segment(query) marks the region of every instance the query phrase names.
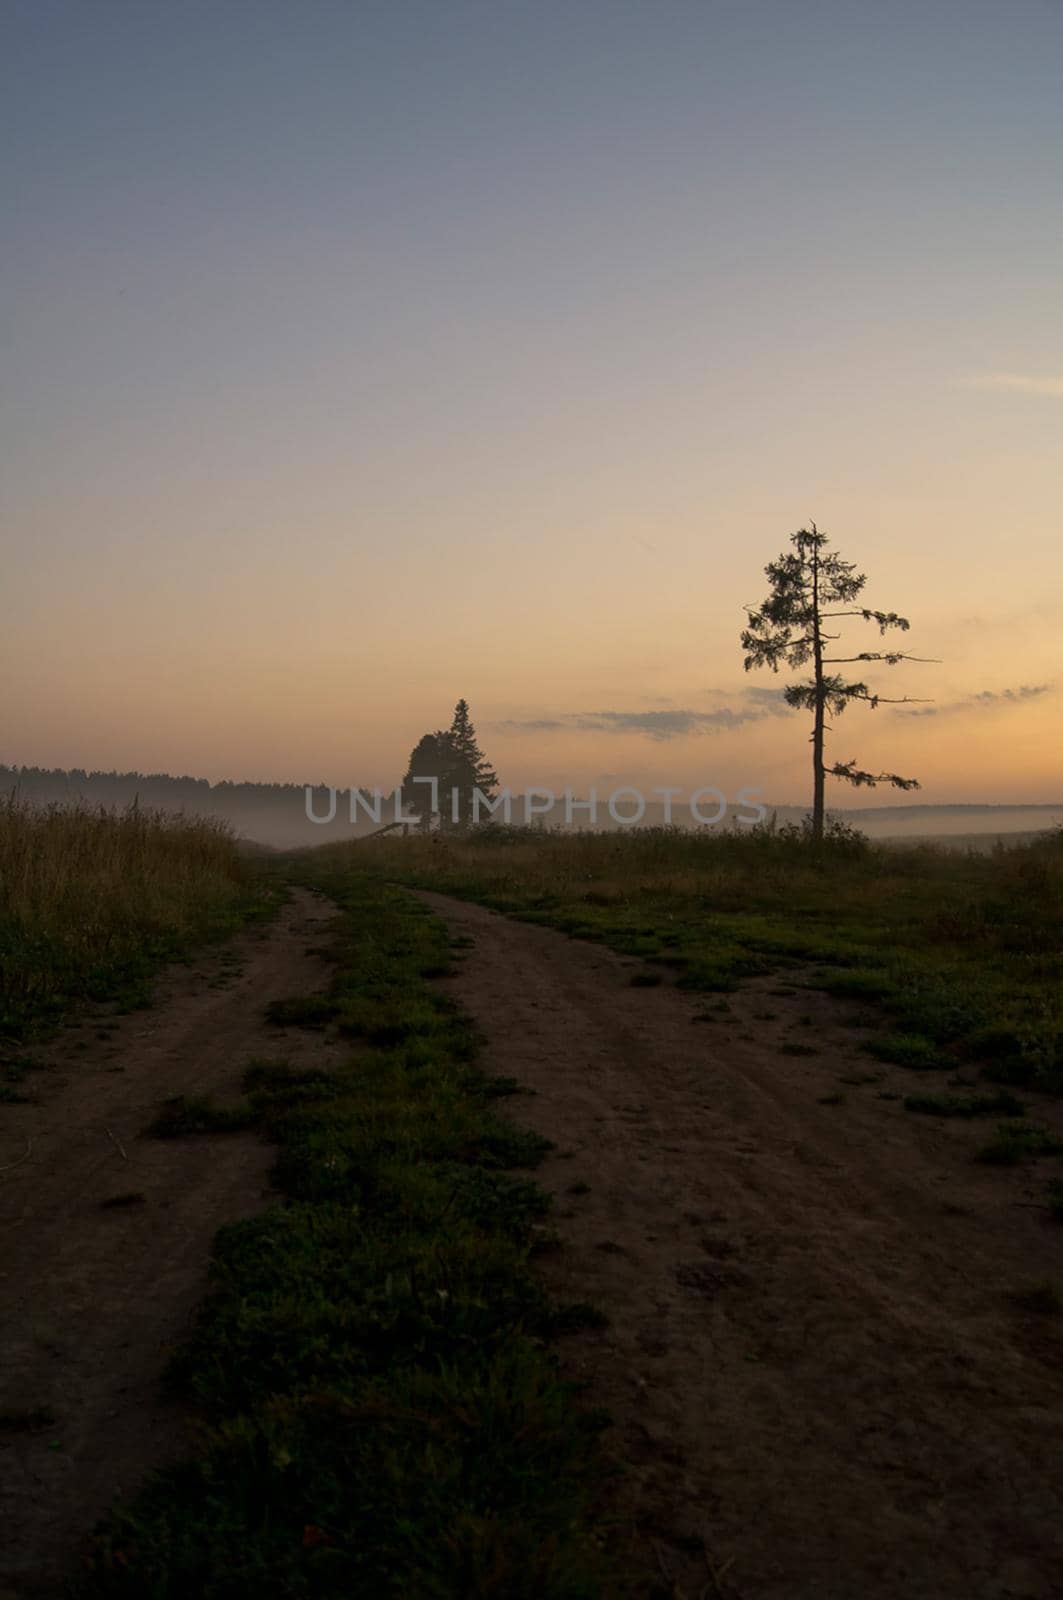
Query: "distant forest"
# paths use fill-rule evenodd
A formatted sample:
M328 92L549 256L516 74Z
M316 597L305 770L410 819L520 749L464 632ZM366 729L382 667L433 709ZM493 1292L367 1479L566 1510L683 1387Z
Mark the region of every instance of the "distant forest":
M225 820L241 837L282 847L324 843L328 839L372 832L376 825L361 813L357 828L351 828L346 790L340 798L333 823L315 824L307 820L305 785L222 781L212 785L207 779L159 774L9 767L0 763L0 795L16 791L33 805L81 803L122 809L136 803L145 808L171 812L183 811ZM329 810L329 789L323 785L312 786L314 814L325 817ZM392 798L385 799L384 820L392 820Z

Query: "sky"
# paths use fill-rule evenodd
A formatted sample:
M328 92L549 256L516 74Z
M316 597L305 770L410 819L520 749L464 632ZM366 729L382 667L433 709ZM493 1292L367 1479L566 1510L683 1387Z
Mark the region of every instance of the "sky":
M507 784L749 786L784 804L808 793L807 719L779 705L780 678L742 671L743 608L765 598L764 567L810 519L868 576L867 603L910 617L904 648L933 661L867 671L872 687L929 703L849 709L834 731L832 757L919 777L927 801L1063 801L1063 4L1058 0L527 0L76 0L6 0L0 25L1 97L0 762L390 787L417 738L466 697L486 750ZM891 790L831 796L881 805Z

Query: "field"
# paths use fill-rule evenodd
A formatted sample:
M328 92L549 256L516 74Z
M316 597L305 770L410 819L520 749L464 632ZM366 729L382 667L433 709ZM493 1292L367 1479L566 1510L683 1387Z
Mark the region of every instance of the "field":
M358 859L385 878L480 901L507 914L547 924L578 938L597 940L673 971L681 988L726 993L746 978L795 964L812 968L814 984L831 994L874 1002L890 1021L874 1045L879 1058L915 1066L975 1064L991 1080L1058 1095L1063 1089L1063 834L1058 832L1017 848L975 854L946 851L931 846L871 845L857 834L841 829L819 854L809 849L796 829L717 837L663 830L628 835L552 835L485 829L479 839L373 840Z
M130 1005L143 995L145 978L161 960L238 925L247 905L251 884L227 827L195 817L175 817L131 807L118 813L101 808L33 808L11 795L0 806L0 1039L17 1042L79 1003L122 995Z
M588 1599L734 1596L997 1594L995 1573L1018 1546L1030 1553L1007 1587L1038 1595L1063 1574L1054 1483L1063 1271L1063 843L1057 835L981 855L870 844L841 829L817 852L793 829L707 838L663 831L578 837L486 828L478 836L370 841L246 865L216 830L137 816L8 816L10 1016L26 1038L68 1014L22 1101L0 1107L0 1176L10 1273L48 1337L27 1345L16 1318L0 1349L12 1386L0 1406L0 1473L14 1464L15 1593L59 1595L78 1552L83 1597L393 1596ZM152 965L241 921L248 931L150 990ZM85 1297L113 1312L72 1338ZM71 907L94 918L64 942ZM130 982L153 1010L128 1012ZM18 1486L51 1486L39 1505Z

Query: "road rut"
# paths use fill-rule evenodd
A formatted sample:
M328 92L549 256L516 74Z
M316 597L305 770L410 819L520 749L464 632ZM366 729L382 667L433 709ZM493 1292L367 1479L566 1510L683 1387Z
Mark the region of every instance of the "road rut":
M296 1059L309 1049L318 1065L327 1048L320 1036L268 1027L263 1014L268 1000L320 990L329 974L318 947L334 906L298 888L271 926L252 930L161 977L152 1008L119 1018L98 1014L64 1030L26 1081L34 1100L0 1107L0 1418L0 1599L58 1594L85 1537L118 1493L129 1499L150 1469L179 1454L187 1436L184 1413L164 1396L159 1377L205 1290L213 1235L221 1224L255 1212L267 1202L272 1149L253 1133L161 1140L143 1136L146 1127L168 1096L209 1094L223 1103L239 1096L242 1073L252 1055ZM140 1197L123 1204L104 1204L124 1196Z
M860 1013L788 978L757 980L724 1001L630 983L641 962L429 892L421 899L474 944L445 986L475 1018L486 1037L485 1065L536 1092L507 1102L518 1119L556 1141L540 1177L555 1196L563 1247L542 1269L560 1297L598 1303L610 1325L566 1342L564 1361L615 1419L611 1447L627 1469L619 1490L620 1513L634 1533L645 1571L677 1595L736 1594L752 1600L942 1600L1051 1600L1063 1595L1063 1348L1058 1319L1019 1311L1008 1294L1033 1279L1063 1280L1063 1232L1043 1208L1045 1173L989 1169L971 1160L990 1128L912 1117L899 1098L926 1085L902 1068L880 1068L864 1053Z

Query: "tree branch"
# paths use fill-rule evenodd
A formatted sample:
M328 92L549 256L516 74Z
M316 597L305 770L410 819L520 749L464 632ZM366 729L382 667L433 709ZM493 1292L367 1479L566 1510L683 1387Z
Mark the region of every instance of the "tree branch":
M857 768L854 760L846 763L838 763L826 770L832 775L845 780L857 787L874 787L881 783L887 783L891 786L905 791L918 790L921 786L917 780L903 777L894 773L885 773L873 774Z
M865 701L875 708L878 704L933 703L929 700L917 697L887 697L871 693L860 693L845 691L845 698Z
M887 664L893 665L903 661L909 661L927 664L938 664L941 658L920 658L910 654L899 652L862 652L852 657L846 658L824 658L824 664L844 664L868 661L881 661Z

